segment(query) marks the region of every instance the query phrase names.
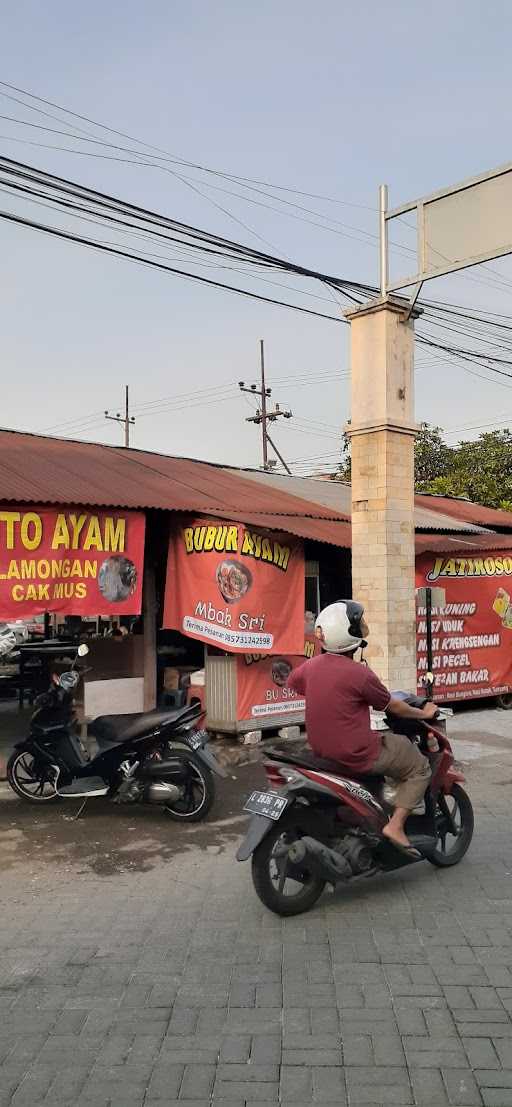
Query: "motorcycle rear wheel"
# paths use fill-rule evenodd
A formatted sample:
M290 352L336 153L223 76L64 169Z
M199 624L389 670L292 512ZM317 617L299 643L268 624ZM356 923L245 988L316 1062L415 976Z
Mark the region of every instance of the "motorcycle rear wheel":
M298 838L314 833L311 820L301 812L292 811L274 825L255 851L252 858L252 876L255 890L262 903L274 913L280 916L293 916L304 912L313 907L323 892L326 882L304 869L304 881L298 881L292 876L286 876L289 865L286 861L286 853L279 857L279 851ZM299 889L295 891L289 885L294 885ZM276 859L276 846L278 854Z
M189 776L184 788L182 797L170 803L165 805L165 812L172 820L182 822L199 822L206 818L210 811L215 799L215 786L212 773L201 761L192 754L187 754L185 760L189 768Z
M36 804L45 804L56 802L59 798L51 781L46 778L46 772L41 766L38 770L34 756L27 750L19 752L14 752L9 759L6 768L7 780L13 791L25 801Z
M460 785L454 784L450 793L442 797L446 803L457 828L457 836L446 830L446 819L438 805L436 813L436 824L438 828L437 846L434 851L428 853L427 858L434 866L442 868L452 866L459 863L467 852L472 840L474 828L474 815L470 798Z

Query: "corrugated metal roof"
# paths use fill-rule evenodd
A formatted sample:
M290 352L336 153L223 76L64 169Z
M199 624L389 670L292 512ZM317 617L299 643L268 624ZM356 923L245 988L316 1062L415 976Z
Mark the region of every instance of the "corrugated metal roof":
M260 486L271 487L308 500L344 515L348 521L351 516L351 486L344 482L319 480L312 477L300 477L274 473L269 473L251 469L236 469L235 472L255 482ZM446 512L429 510L428 506L423 501L425 497L415 496L415 528L423 530L430 530L478 533L481 529L475 521L462 521ZM224 469L229 472L234 470Z
M461 521L449 514L430 510L420 501L418 497L415 497L415 525L418 530L448 531L468 533L478 533L485 529L473 522Z
M282 530L293 535L343 548L351 548L351 526L350 522L329 519L308 517L298 518L253 513L243 510L238 513L238 518L241 522L251 524L271 530Z
M465 552L493 550L512 550L512 535L497 534L490 532L483 533L462 535L446 534L416 534L415 541L417 554L425 552L437 553L452 552L454 556Z
M421 494L415 498L420 501L432 512L448 515L453 518L485 527L508 529L512 531L512 513L488 507L462 499Z
M252 513L301 518L305 516L346 521L345 517L330 509L270 486L257 489L255 483L237 472L203 462L141 451L0 430L0 501L19 503L81 504L130 508L149 508L240 516L249 503Z
M345 548L351 547L351 530L347 505L350 489L345 484L225 468L204 462L141 451L0 430L0 501L15 503L79 504L103 507L150 508L172 511L203 513L225 518L233 518ZM512 539L482 531L475 521L465 522L444 513L444 508L475 509L482 521L481 513L494 516L512 522L512 513L496 512L462 501L420 496L416 511L416 526L425 530L429 525L445 533L416 536L416 550L507 549ZM450 535L448 531L460 532L460 536Z
M351 490L350 485L343 482L333 481L321 481L311 477L291 476L284 474L251 469L239 468L235 472L261 486L274 488L313 502L342 515L349 521L351 514ZM224 471L234 471L227 469Z

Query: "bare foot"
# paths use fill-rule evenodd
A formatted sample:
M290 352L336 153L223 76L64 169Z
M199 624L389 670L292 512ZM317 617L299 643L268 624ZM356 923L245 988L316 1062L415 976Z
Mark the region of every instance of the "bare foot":
M412 848L409 839L403 830L398 830L390 827L388 823L382 830L382 835L389 839L392 842L400 846L407 848Z

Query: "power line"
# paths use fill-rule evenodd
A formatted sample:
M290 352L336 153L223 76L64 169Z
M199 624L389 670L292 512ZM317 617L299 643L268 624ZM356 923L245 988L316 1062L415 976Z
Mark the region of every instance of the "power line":
M75 112L61 105L4 81L0 81L0 86L56 109L66 114L117 136L136 143L165 156L178 163L210 174L264 187L272 188L302 196L369 211L376 212L375 207L347 201L319 194L311 193L272 183L228 173L180 158L162 148L148 143L107 125ZM30 104L24 104L31 110L42 110L32 108ZM74 127L82 131L83 128ZM45 115L50 113L40 112Z
M512 359L506 359L493 356L492 359L487 355L478 351L465 349L442 344L430 339L425 332L417 336L417 341L421 343L443 351L448 354L454 354L464 360L472 361L476 364L502 376L512 379L512 374L493 365L489 364L482 364L492 361L502 364L512 366Z
M0 218L41 232L68 241L89 247L114 256L122 257L139 264L217 288L244 296L248 298L291 309L300 312L339 323L346 322L343 319L284 301L269 297L234 286L156 262L130 252L108 246L93 239L89 239L42 224L0 210Z
M278 288L283 288L296 294L324 302L331 302L331 298L309 291L268 279L257 272L253 273L248 269L218 263L194 260L187 252L192 246L183 244L183 249L174 247L174 254L179 257L185 257L189 264L205 268L214 268L220 270L226 270L250 276L254 279ZM128 224L124 221L116 219L115 224L120 233L132 235L136 238L151 242L153 237L138 231L135 224ZM108 227L108 223L96 218L79 213L86 210L76 205L68 204L67 209L72 216L101 227ZM56 207L36 199L32 195L24 196L29 202L53 211ZM158 258L170 258L168 253L161 254L148 251L140 250L140 254ZM0 190L6 194L16 196L12 189L3 187L0 180ZM157 235L165 241L170 241L169 236L159 234L154 230L151 235ZM102 243L108 245L118 245L110 240L100 239Z
M215 190L243 201L300 221L322 230L368 245L378 242L378 235L363 228L347 225L339 220L274 195L261 189L246 186L268 199L273 199L280 204L314 216L324 221L327 225L313 221L304 217L252 198L210 182L202 182L161 165L157 162L151 163L139 160L130 162L130 159L113 157L108 159L159 169L168 172L268 246L275 250L274 245L261 235L252 227L234 215L232 211L217 204L197 186L202 185L207 188ZM76 141L86 142L136 154L139 158L148 156L133 149L116 146L93 137L80 137L68 131L63 131L4 114L0 114L0 118L19 125L70 138ZM415 254L415 250L402 243L397 243L390 239L389 246L403 253ZM77 150L68 147L58 149L84 156L97 157L88 151ZM8 140L12 140L11 136L2 136ZM353 230L356 234L346 233ZM339 230L335 227L344 228Z
M76 123L70 124L68 119L63 119L44 109L12 95L13 91L37 103L53 108L74 120L79 120L108 133L145 147L145 152L128 147L128 151L139 157L151 157L156 161L166 160L174 164L195 169L207 174L226 179L239 184L254 191L266 189L270 189L341 205L355 207L375 213L376 207L342 200L333 197L280 185L270 182L213 169L207 166L181 158L160 147L148 143L91 118L73 111L60 104L4 81L0 81L2 89L11 89L10 94L4 91L2 95L27 109L54 120L64 125L72 127L87 137L84 139L71 132L62 132L68 137L86 141L100 142L92 133ZM510 287L510 281L496 273L496 277L502 287ZM261 192L264 196L275 199L281 203L285 202L279 197L273 197L267 192ZM400 222L412 230L416 229L401 217ZM469 277L466 273L465 278L480 283L490 283ZM329 217L322 213L314 213L323 219L329 221ZM410 247L400 244L399 249L409 251ZM14 120L15 123L27 124L28 120ZM106 144L116 149L115 144ZM367 237L370 232L362 231ZM491 286L496 288L496 280ZM157 152L150 155L147 151ZM184 182L187 178L181 177ZM227 213L231 218L232 213ZM250 227L251 233L255 233Z
M188 225L112 197L5 157L0 162L15 188L30 196L36 195L50 201L54 206L111 221L125 232L129 230L137 234L145 229L139 224L151 224L150 233L187 249L192 249L239 262L243 258L246 264L273 268L318 280L356 303L361 303L361 296L375 291L371 286L329 276ZM176 275L263 301L339 322L340 318L248 290L164 264L158 256L148 258L110 243L71 233L60 228L35 222L5 210L0 217L60 238L71 241ZM512 376L499 367L512 364L512 360L489 352L435 342L428 332L418 333L418 341L463 363L481 365L485 371L506 377ZM482 329L494 326L495 320L481 316L466 321L468 337L481 343L490 341L490 333L482 334ZM457 321L448 322L433 318L437 312L437 304L426 301L427 314L434 324L459 334L466 334ZM495 342L493 346L509 350L508 346ZM501 331L506 326L500 322Z
M355 302L361 302L352 294L365 295L373 291L373 287L325 274L273 255L267 254L233 241L167 217L101 192L80 185L73 182L3 156L0 160L0 165L7 174L29 182L32 189L35 182L51 192L42 195L58 205L65 207L69 204L59 193L81 199L100 208L102 217L118 221L114 213L128 215L132 218L172 230L182 236L178 241L182 244L210 252L213 248L218 254L219 248L225 257L241 257L252 264L268 266L321 281ZM27 190L27 185L18 185L19 190ZM79 205L73 204L74 211ZM91 213L90 205L86 210Z

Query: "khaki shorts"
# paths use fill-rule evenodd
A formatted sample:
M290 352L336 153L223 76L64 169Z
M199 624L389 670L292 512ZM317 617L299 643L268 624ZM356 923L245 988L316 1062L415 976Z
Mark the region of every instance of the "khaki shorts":
M417 747L407 737L388 732L383 735L381 752L370 770L372 774L382 775L398 783L395 806L411 810L423 799L431 774L429 762L420 752Z

